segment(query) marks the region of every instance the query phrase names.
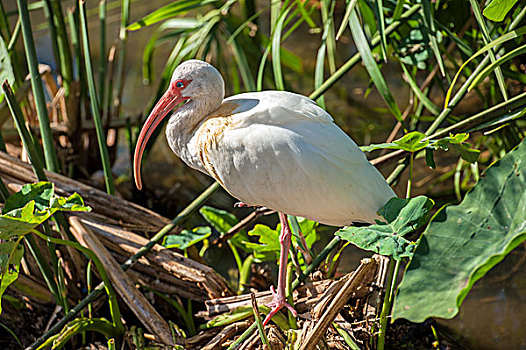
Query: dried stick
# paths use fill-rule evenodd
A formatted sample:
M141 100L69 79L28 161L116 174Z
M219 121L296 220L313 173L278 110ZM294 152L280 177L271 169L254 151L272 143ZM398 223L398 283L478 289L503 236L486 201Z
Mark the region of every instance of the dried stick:
M145 296L136 289L132 281L120 267L113 257L90 229L88 229L77 217L70 217L69 220L72 228L72 232L80 244L91 249L97 256L103 264L113 285L118 293L141 322L164 343L172 345L174 344L169 326L148 301Z
M357 292L362 288L364 288L364 281L372 281L376 274L376 270L378 266L377 262L373 259L364 259L361 264L348 279L332 300L326 311L322 316L320 320L316 322L314 327L307 336L300 346L300 350L314 349L319 341L324 335L327 329L334 320L341 309L345 305L352 294Z

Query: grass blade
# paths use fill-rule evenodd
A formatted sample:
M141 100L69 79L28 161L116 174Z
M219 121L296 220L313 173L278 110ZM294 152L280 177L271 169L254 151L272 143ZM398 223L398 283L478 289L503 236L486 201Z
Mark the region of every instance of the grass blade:
M483 17L478 4L475 0L469 0L476 19L482 34L483 39L485 44L491 43L491 39ZM508 100L508 98L502 70L497 66L494 71L496 76L499 87L504 100ZM490 49L488 53L490 57L491 62L494 63L496 59L493 49Z
M263 54L260 61L256 83L256 91L262 91L263 87L264 71L267 59L270 52L270 45L268 45Z
M334 9L336 2L329 0L323 0L321 6L322 21L325 25L323 26L327 29L323 31L327 33L325 40L327 56L328 60L329 70L332 75L336 70L336 45L334 31L334 24L333 17Z
M174 2L162 7L147 15L138 21L133 23L126 27L127 30L134 31L146 26L148 26L169 18L182 15L195 8L203 6L214 2L214 0L183 0Z
M84 0L79 0L80 17L83 47L84 51L85 68L90 98L92 115L96 130L98 143L103 169L107 193L114 195L115 191L114 183L106 141L106 137L103 128L100 113L99 105L96 90L91 60L88 34L87 21L85 10L85 4Z
M34 258L48 288L52 294L54 298L57 305L61 305L60 296L59 298L58 288L52 272L47 262L44 258L35 241L33 236L30 234L26 234L24 238L29 249Z
M44 0L44 13L47 23L47 27L49 31L50 40L52 45L52 50L56 65L56 68L60 77L62 74L62 70L59 50L58 47L58 35L56 31L56 27L54 23L53 16L53 11L52 6L50 0Z
M399 19L402 13L404 5L405 5L405 0L398 0L392 16L392 20L394 20L394 21Z
M315 69L314 82L315 89L319 87L323 83L324 79L324 73L325 53L327 49L327 39L329 35L332 22L332 10L334 10L334 5L331 10L331 15L327 16L328 20L325 23L324 31L322 37L322 43L318 50ZM324 97L320 96L316 101L321 107L325 109L325 104Z
M336 330L340 335L343 339L346 344L348 345L351 350L360 350L360 348L353 339L351 335L344 329L341 327L335 322L334 321L333 325Z
M315 28L317 27L313 20L312 19L309 12L305 9L305 4L308 3L302 0L296 0L296 5L297 3L298 8L303 20L308 24L310 28Z
M271 347L268 339L265 332L263 323L259 312L256 298L254 293L250 294L252 306L255 319L255 322L257 326L261 341L264 347L269 348L267 349L272 349Z
M434 54L439 67L439 69L443 77L447 76L446 75L444 65L438 44L437 36L436 31L434 24L434 19L433 14L431 9L430 0L422 0L424 25L427 27L429 34L430 38L430 45L432 50Z
M24 347L20 340L19 339L13 331L8 327L2 323L0 323L0 326L6 330L6 331L10 333L10 334L16 341L20 346L23 350Z
M239 46L239 45L235 39L232 42L232 50L234 54L238 68L246 90L249 91L254 91L256 88L252 74L244 51Z
M39 181L43 181L47 180L44 170L43 162L36 149L34 141L26 126L22 111L7 80L2 83L2 88L5 95L6 101L10 110L16 127L20 137L27 152L33 169Z
M116 74L116 80L115 85L117 94L114 102L115 114L119 115L122 95L124 83L124 68L126 51L127 33L126 27L128 23L130 8L130 0L121 0L121 19L119 35L119 49L117 61ZM108 118L110 117L111 113L108 113Z
M344 32L346 27L347 27L348 23L351 13L355 6L357 2L357 0L350 0L347 5L345 14L337 34L336 39L337 41ZM404 1L398 1L400 2L398 3L402 2Z
M325 80L323 84L309 95L309 98L316 99L323 94L337 81L347 72L353 67L361 60L361 56L360 52L358 52L346 62L333 74L329 78ZM386 28L386 34L388 35L395 31L403 22L402 21L407 19L414 15L420 9L421 5L416 4L404 13L400 20L392 23ZM379 36L375 35L371 41L371 47L375 47L379 44L380 40Z
M202 21L192 18L177 18L168 20L163 23L157 28L148 41L143 52L143 61L142 65L143 77L143 84L148 85L152 82L153 54L156 47L167 41L173 42L173 39L190 30L195 30L202 26ZM167 30L172 30L166 34L161 34ZM181 44L179 40L174 47Z
M52 18L56 27L57 41L57 45L61 70L62 86L64 89L64 94L66 98L70 96L71 85L73 78L72 58L69 45L66 31L66 27L62 10L61 5L59 0L51 0Z
M371 48L370 48L355 10L353 10L350 17L349 23L352 35L354 39L357 48L360 53L366 69L382 97L391 111L399 122L403 123L401 113L376 63L371 52Z
M26 0L17 0L18 9L22 27L22 31L24 39L24 43L28 66L31 77L31 83L35 101L44 151L46 167L48 170L56 172L58 168L58 162L53 141L53 136L51 131L41 77L39 72L35 46L32 34L30 19Z
M474 53L472 49L465 41L461 39L446 26L442 25L440 22L435 19L434 21L435 25L436 25L447 34L449 38L455 42L460 50L466 55L471 57Z
M513 58L519 55L526 53L526 44L516 48L493 62L485 68L478 74L470 85L469 84L468 91L469 91L483 79L493 72L492 71L497 69L500 65Z
M526 25L515 30L511 30L511 31L494 40L487 44L474 54L468 60L462 64L455 75L447 92L444 105L446 107L449 105L451 98L452 91L457 80L460 75L461 71L473 60L477 57L490 50L494 48L498 48L502 44L510 40L512 40L518 37L526 34Z
M272 58L272 64L274 75L274 79L277 90L285 90L284 84L281 66L280 50L281 46L281 35L284 23L291 8L286 8L280 15L274 29L272 36L271 54Z
M422 92L402 61L399 62L401 66L408 83L413 91L417 97L424 105L433 115L438 115L440 112L437 106Z
M107 65L106 56L106 0L101 0L99 3L99 64L98 68L99 78L99 101L102 107L104 105L105 88L106 68L106 63Z
M378 29L380 37L382 57L385 63L386 61L387 63L387 42L385 30L385 22L383 8L383 1L381 0L375 0L377 20L378 24Z
M96 254L91 250L75 242L47 236L35 230L32 232L47 242L69 246L82 252L92 260L98 271L101 279L104 281L105 288L108 295L108 301L115 331L119 332L121 335L124 331L124 327L121 320L121 316L117 300L116 293L111 284L108 276L103 264ZM79 222L77 220L75 217L75 222Z

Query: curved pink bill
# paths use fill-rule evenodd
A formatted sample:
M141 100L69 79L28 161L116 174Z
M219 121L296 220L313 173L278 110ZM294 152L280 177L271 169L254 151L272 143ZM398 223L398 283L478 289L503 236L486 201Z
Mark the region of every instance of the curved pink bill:
M139 191L142 187L141 174L140 169L143 152L149 139L155 130L164 118L175 106L184 101L184 99L177 90L170 87L157 103L144 124L137 141L134 156L134 164L133 162L135 183Z

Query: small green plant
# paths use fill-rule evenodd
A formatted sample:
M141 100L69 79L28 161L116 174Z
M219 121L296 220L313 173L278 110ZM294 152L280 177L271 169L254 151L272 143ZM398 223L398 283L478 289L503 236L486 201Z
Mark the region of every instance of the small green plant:
M20 241L27 235L31 233L37 227L52 217L52 215L58 211L88 211L91 209L84 205L82 198L76 193L67 198L55 195L53 183L45 182L23 185L21 190L7 198L0 216L0 239L3 241L0 244L0 274L1 278L0 293L0 299L6 288L16 280L18 276L21 261L24 254L24 248Z

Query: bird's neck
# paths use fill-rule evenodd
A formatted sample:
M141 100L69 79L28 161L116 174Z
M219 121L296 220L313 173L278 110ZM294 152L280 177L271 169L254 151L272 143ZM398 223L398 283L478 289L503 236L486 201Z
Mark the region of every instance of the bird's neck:
M196 151L192 146L191 141L198 127L201 123L211 113L218 109L223 99L216 100L206 99L192 99L177 109L175 113L170 118L166 130L166 134L169 145L173 152L189 165L197 169L200 163Z

